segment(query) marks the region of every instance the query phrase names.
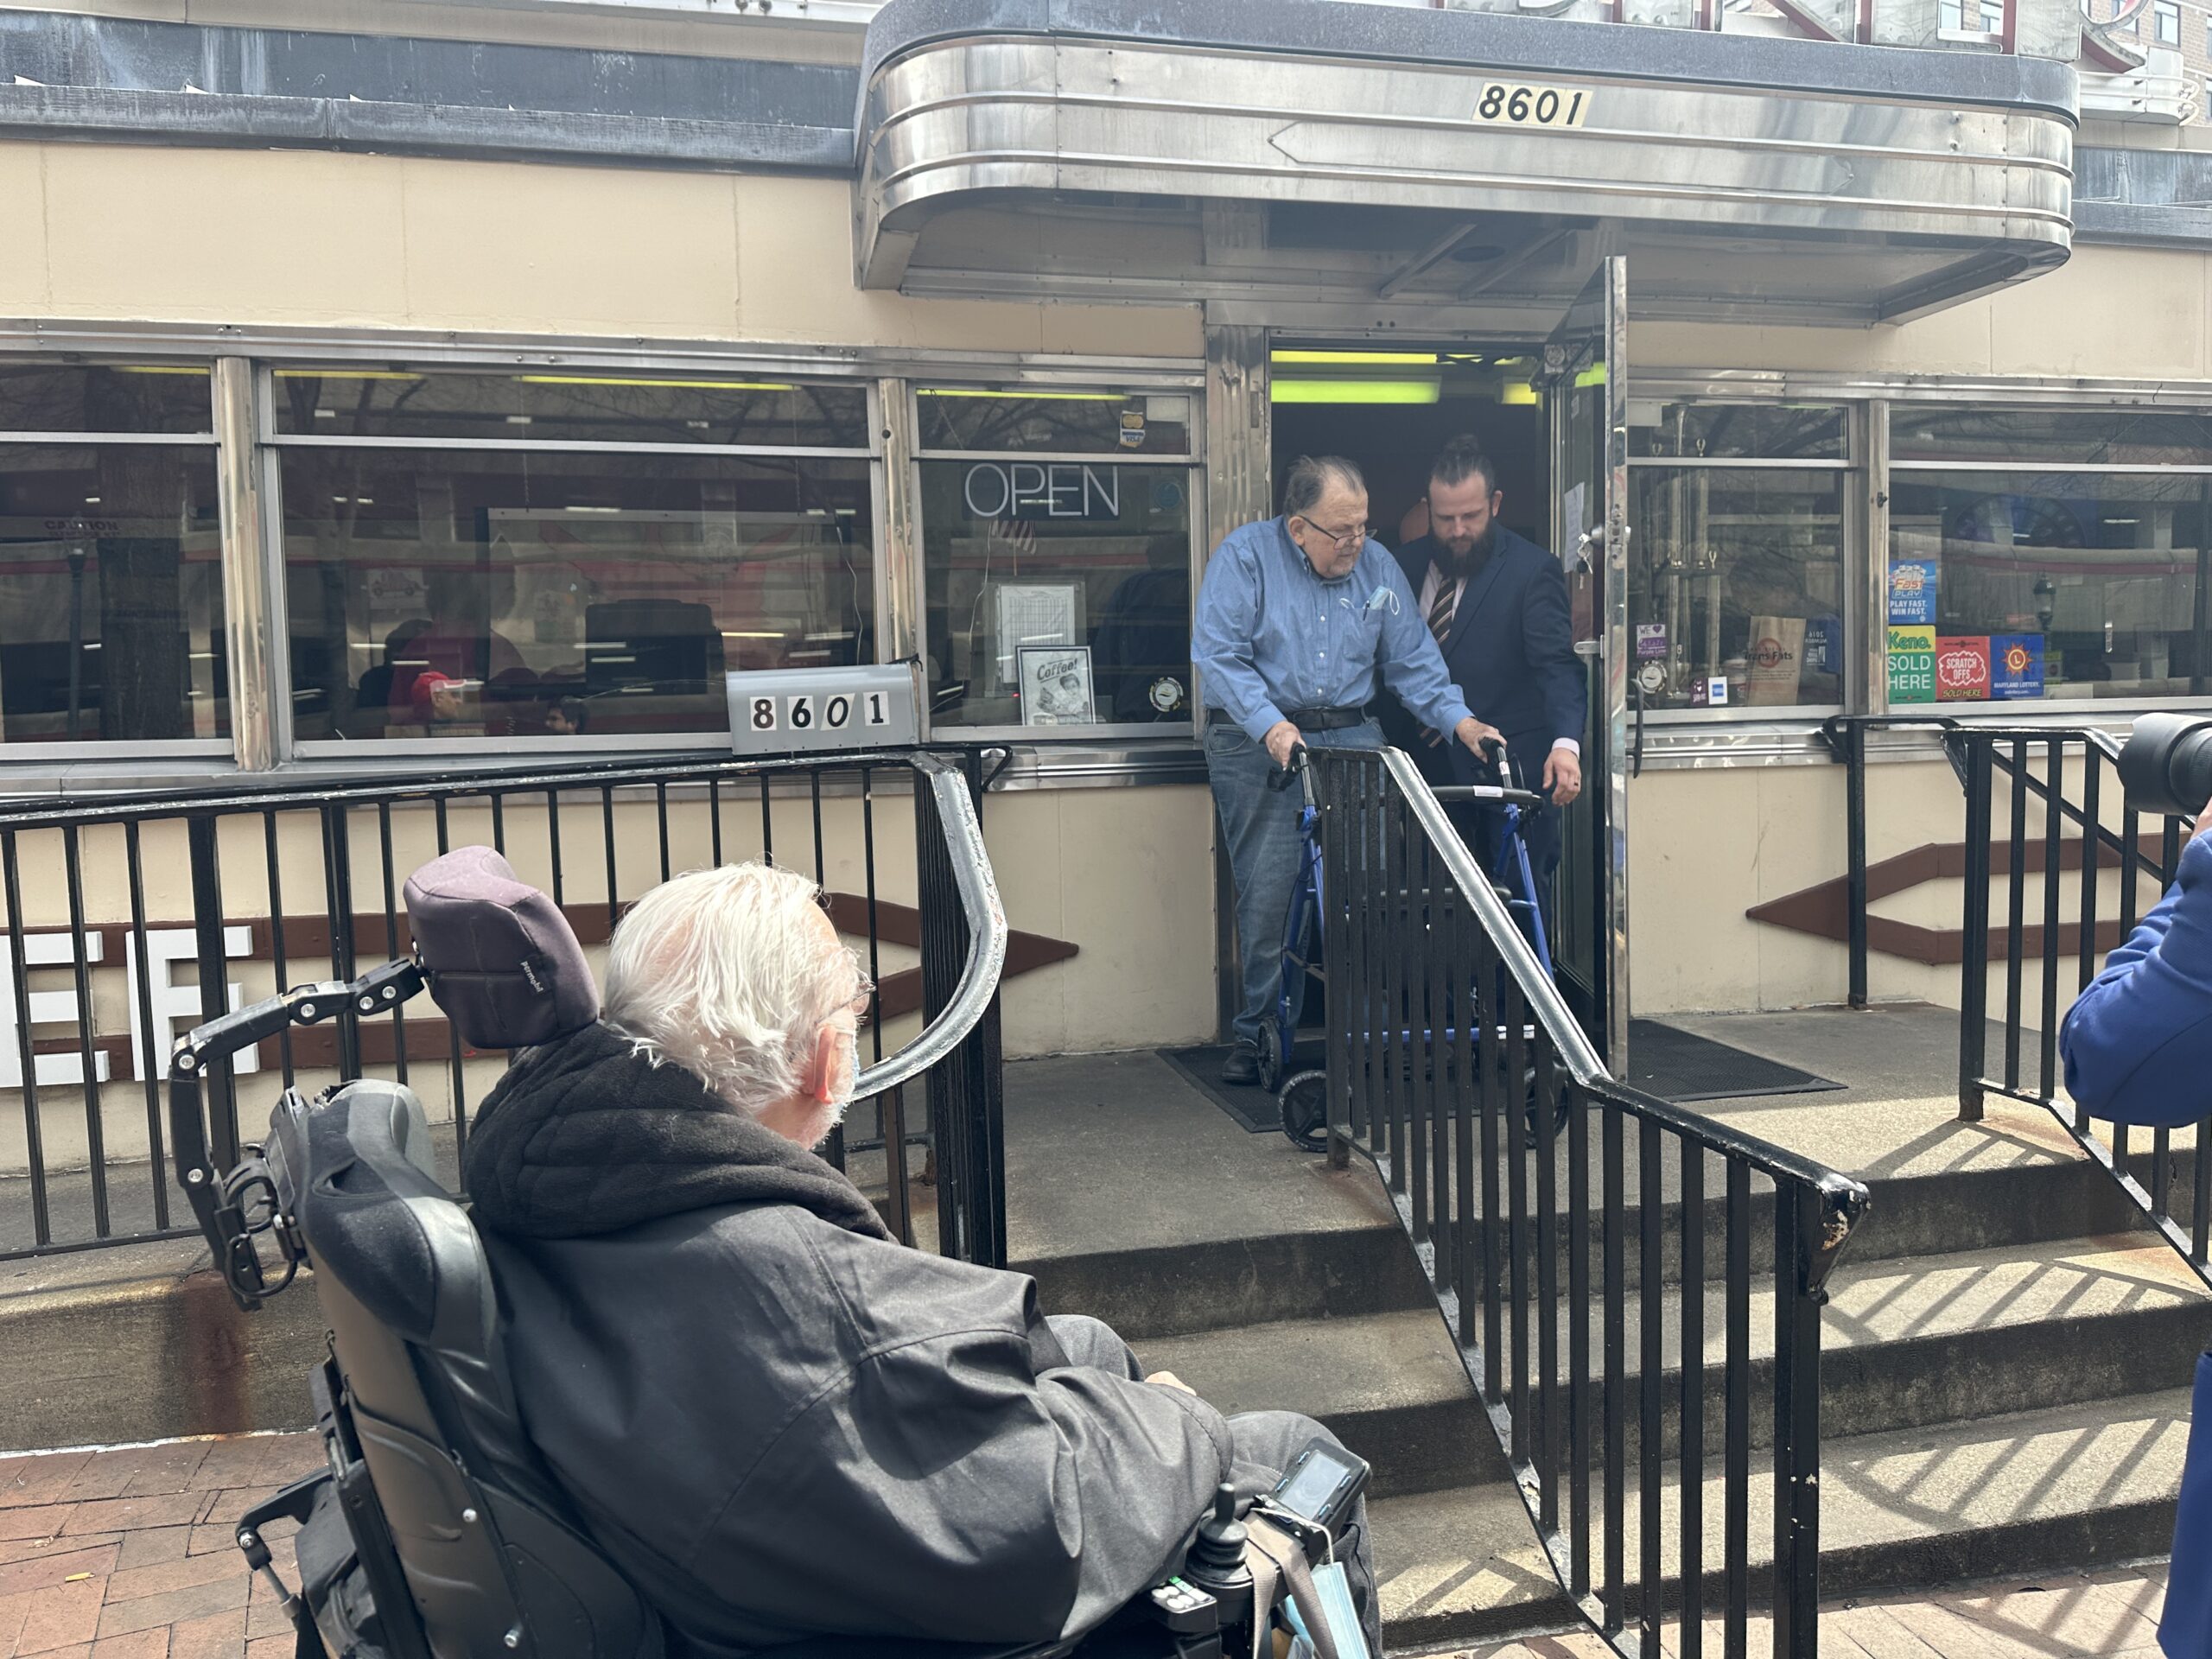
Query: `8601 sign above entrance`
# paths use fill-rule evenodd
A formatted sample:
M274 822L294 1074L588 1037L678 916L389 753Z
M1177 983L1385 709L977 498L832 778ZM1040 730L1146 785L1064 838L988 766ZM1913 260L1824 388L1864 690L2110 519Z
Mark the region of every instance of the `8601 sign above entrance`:
M907 665L729 673L727 681L733 750L739 754L779 754L829 750L906 747L918 742L916 668Z

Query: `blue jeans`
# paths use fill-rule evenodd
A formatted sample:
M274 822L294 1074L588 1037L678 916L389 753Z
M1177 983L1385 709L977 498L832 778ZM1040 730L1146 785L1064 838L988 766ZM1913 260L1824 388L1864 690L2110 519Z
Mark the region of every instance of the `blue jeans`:
M1274 1011L1279 988L1283 988L1281 962L1289 904L1298 877L1301 843L1299 823L1304 795L1297 785L1278 791L1267 788L1268 777L1276 770L1266 750L1231 721L1217 719L1209 724L1205 744L1210 781L1233 872L1241 969L1242 1006L1232 1025L1236 1041L1256 1046L1262 1020ZM1305 734L1309 748L1381 749L1384 745L1380 728L1371 718L1357 727ZM1303 976L1287 988L1289 1025L1294 1030L1303 1005Z

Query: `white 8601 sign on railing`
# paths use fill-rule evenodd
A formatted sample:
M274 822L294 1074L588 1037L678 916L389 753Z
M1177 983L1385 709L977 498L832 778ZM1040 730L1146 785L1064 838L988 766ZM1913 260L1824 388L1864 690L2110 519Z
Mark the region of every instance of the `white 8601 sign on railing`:
M912 664L731 673L727 676L733 750L741 755L910 746L918 741L916 671Z

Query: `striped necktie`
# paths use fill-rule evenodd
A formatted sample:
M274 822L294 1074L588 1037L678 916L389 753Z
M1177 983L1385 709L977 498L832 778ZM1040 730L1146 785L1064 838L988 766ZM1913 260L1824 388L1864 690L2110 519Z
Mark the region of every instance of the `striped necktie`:
M1454 579L1440 572L1440 585L1428 612L1427 622L1430 631L1440 646L1443 645L1449 633L1456 610L1459 583Z

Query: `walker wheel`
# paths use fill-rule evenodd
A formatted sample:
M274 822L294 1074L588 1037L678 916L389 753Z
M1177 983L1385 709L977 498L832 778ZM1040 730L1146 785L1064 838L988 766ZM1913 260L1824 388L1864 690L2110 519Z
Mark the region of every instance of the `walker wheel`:
M1257 1041L1257 1061L1260 1085L1268 1091L1274 1092L1282 1084L1285 1073L1284 1048L1280 1024L1275 1016L1270 1014L1262 1018Z
M1315 1154L1327 1151L1326 1105L1326 1073L1321 1070L1298 1073L1283 1084L1278 1097L1284 1134L1300 1149Z

